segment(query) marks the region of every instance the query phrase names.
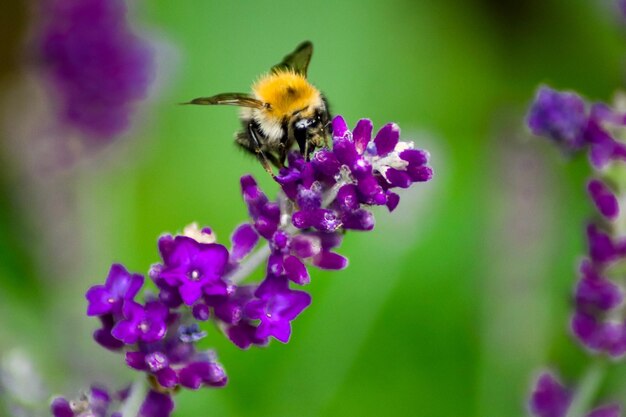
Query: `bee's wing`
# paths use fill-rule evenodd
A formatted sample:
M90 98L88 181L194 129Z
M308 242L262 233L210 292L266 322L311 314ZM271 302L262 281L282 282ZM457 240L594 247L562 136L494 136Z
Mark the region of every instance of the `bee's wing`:
M307 69L313 52L313 44L309 41L305 41L298 46L293 52L283 58L282 62L272 67L271 70L274 74L279 71L290 70L303 75L306 77L307 73Z
M265 103L250 96L250 95L242 93L224 93L213 96L196 98L188 102L181 104L208 105L230 105L261 109L267 107Z

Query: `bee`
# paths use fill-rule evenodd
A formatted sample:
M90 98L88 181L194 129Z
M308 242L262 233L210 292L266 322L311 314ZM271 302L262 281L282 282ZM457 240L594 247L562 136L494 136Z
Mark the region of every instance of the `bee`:
M312 152L317 148L328 145L328 138L331 128L329 106L323 94L307 80L307 71L314 47L311 42L305 41L291 53L285 56L280 63L272 67L268 73L260 77L252 86L252 94L238 93L224 93L209 97L200 97L183 104L208 105L232 105L241 107L240 119L243 127L235 136L235 144L258 158L266 171L273 176L272 165L279 169L283 167L288 152L296 143L301 153L308 160Z

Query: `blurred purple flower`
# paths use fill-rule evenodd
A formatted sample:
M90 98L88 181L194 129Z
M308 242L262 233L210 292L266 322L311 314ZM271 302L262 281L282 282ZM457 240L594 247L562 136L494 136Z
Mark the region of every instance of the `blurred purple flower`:
M553 141L567 152L574 152L589 148L589 159L594 167L602 168L613 160L626 160L626 145L614 137L613 128L626 126L626 115L619 112L602 103L597 103L587 106L581 97L575 93L559 92L548 87L541 87L538 92L527 117L528 126L533 134L545 137Z
M529 405L531 413L536 417L566 417L569 408L572 401L572 393L563 386L555 377L548 373L544 373L538 379L532 393ZM617 405L609 405L595 409L586 415L586 417L620 417L621 413L621 408Z
M57 397L52 400L50 407L51 412L54 417L120 417L121 413L112 411L112 409L116 408L123 399L121 392L111 393L107 390L100 387L92 386L89 390L77 399L70 401L62 397Z
M103 142L122 133L129 128L132 114L138 101L146 97L150 83L154 77L155 66L153 52L149 44L136 35L127 18L127 8L124 0L41 0L41 25L38 31L37 46L46 73L60 101L59 116L66 125L74 127L93 140Z
M540 376L533 391L531 398L530 405L531 412L538 417L564 417L571 402L571 393L564 388L552 375L545 373Z
M169 417L174 409L174 403L170 394L161 393L154 390L150 390L139 411L139 417Z
M585 145L584 131L587 123L587 117L583 100L576 93L559 92L548 87L541 87L538 92L528 114L528 124L531 130L535 135L548 137L567 150L576 151Z
M612 190L603 182L597 179L593 179L588 183L587 190L599 212L609 220L614 220L619 214L619 207L617 199Z
M179 371L179 376L180 384L185 387L194 390L199 388L204 385L214 387L222 387L227 384L228 379L224 370L221 365L217 362L215 356L211 351L203 355L198 355L197 360L192 361Z
M568 150L587 150L590 162L598 175L605 178L592 178L587 185L587 192L602 218L587 226L588 252L580 267L580 278L575 290L575 310L571 320L571 329L582 344L592 350L605 352L613 356L620 356L626 354L626 322L615 322L616 310L622 307L623 293L622 287L610 279L609 269L618 262L626 259L626 239L618 234L618 227L620 211L618 195L621 191L619 178L612 178L610 172L603 169L610 163L623 163L626 159L626 145L621 141L618 130L626 128L626 115L602 103L593 104L587 112L583 99L573 93L561 93L543 86L539 91L535 102L531 108L528 123L534 134L547 136Z

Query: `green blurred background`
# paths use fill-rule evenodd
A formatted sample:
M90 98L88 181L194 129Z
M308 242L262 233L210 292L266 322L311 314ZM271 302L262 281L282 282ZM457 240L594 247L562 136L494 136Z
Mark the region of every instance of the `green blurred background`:
M104 280L111 262L122 262L132 270L144 273L158 258L155 240L164 231L176 232L192 221L213 227L222 242L246 215L237 184L240 174L254 172L270 195L277 189L257 163L233 147L232 136L239 125L234 108L189 108L174 104L194 97L228 91L248 91L250 83L306 38L316 47L308 78L328 95L334 113L343 115L352 126L361 117L371 118L376 127L393 120L403 129L403 137L430 151L436 178L405 193L397 213L376 210L377 226L372 233L348 233L340 251L352 261L345 271L329 273L315 270L309 287L314 303L295 323L291 343L241 352L210 327L205 346L214 346L231 379L226 389L182 393L177 399L176 417L221 416L457 416L496 417L526 415L525 402L534 375L547 365L557 370L567 382L578 379L589 359L568 334L567 322L576 261L584 249L583 222L593 213L582 187L589 170L584 158L566 161L549 145L528 136L523 124L525 110L539 83L576 90L595 100L609 100L624 81L624 24L611 1L566 0L386 1L154 1L133 2L133 15L159 43L159 77L151 101L143 105L136 129L122 140L64 170L46 173L26 169L28 153L12 135L15 119L4 117L0 201L0 353L23 352L30 357L51 392L71 396L94 379L111 384L136 376L124 368L121 357L98 347L89 337L97 322L85 316L84 290ZM1 111L14 107L15 84L20 82L20 58L11 47L24 31L25 13L17 3L0 6L5 37ZM626 368L615 363L602 387L603 398L626 399Z

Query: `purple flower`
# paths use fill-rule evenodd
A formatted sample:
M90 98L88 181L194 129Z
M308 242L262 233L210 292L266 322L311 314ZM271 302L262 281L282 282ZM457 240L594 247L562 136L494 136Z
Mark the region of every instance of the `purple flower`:
M621 417L621 406L613 404L596 409L587 415L587 417Z
M152 390L150 390L147 395L146 398L141 406L139 413L139 417L169 417L174 409L174 402L169 394L165 394Z
M611 161L618 160L626 161L626 145L613 137L613 129L626 127L626 121L624 115L617 113L604 104L599 103L592 105L590 115L585 134L591 148L590 150L589 157L594 167L598 168L602 168Z
M102 417L109 417L109 410L113 399L107 390L99 387L92 386L88 392L84 394L79 398L70 402L66 399L62 397L54 398L50 406L51 412L54 417L81 417L85 416Z
M544 373L539 378L533 391L530 402L530 410L535 417L566 417L572 398L572 394L564 387L549 373ZM621 408L617 405L610 405L597 408L586 414L586 417L620 417Z
M231 237L232 247L231 245L230 258L231 262L238 263L248 255L254 248L259 240L259 236L252 225L246 223L239 226L233 233Z
M87 315L92 316L110 314L120 314L124 301L132 301L143 284L143 276L136 274L130 274L121 264L115 264L111 266L105 285L96 285L92 287L87 291L86 296L88 303Z
M227 294L227 284L221 279L225 271L229 256L228 251L224 246L217 244L203 244L184 236L177 236L173 239L169 236L160 238L160 247L164 265L159 274L159 278L163 279L169 286L178 288L180 296L185 304L192 305L201 298L202 294Z
M178 377L176 372L170 365L170 361L167 355L160 351L156 351L148 353L138 351L126 353L126 362L130 367L134 369L151 373L155 378L161 387L169 389L174 388L178 383Z
M217 362L213 353L209 353L198 358L198 360L191 362L179 371L179 376L180 384L187 388L195 390L199 388L203 385L214 387L221 387L227 384L228 378L222 366Z
M254 178L249 175L241 177L240 181L242 193L255 229L260 235L267 239L271 237L277 229L280 222L280 206L276 203L270 202L258 186Z
M114 337L112 334L113 327L115 326L116 321L112 315L104 315L99 317L102 324L101 328L94 331L93 336L94 340L99 344L105 348L111 350L116 350L120 349L124 346L124 342Z
M246 320L241 320L236 324L228 327L227 332L228 338L237 346L241 349L247 349L252 345L263 346L268 344L268 337L259 337L257 330L257 326L255 326Z
M622 302L623 296L621 289L615 284L608 280L600 276L598 272L593 269L589 262L583 262L581 269L582 278L579 281L576 290L576 304L578 308L589 313L597 311L606 311L615 308Z
M167 307L158 301L152 301L143 306L134 302L125 303L124 308L124 318L115 325L112 330L112 335L126 344L133 344L139 341L150 342L154 342L163 338L167 330L166 321L169 313Z
M567 390L550 374L544 373L539 378L533 391L530 402L530 409L534 416L539 417L565 417L571 401L571 393Z
M580 277L575 292L576 309L571 320L571 328L574 334L581 342L585 346L592 350L603 351L613 356L620 356L626 353L626 323L615 322L613 311L620 307L623 301L623 289L609 279L606 268L625 256L623 241L615 243L610 235L592 224L588 226L587 232L589 244L589 258L583 261L580 268Z
M538 92L530 109L527 120L531 130L535 135L548 137L566 150L573 151L581 149L585 144L585 130L587 123L587 117L583 100L576 93L559 92L548 87L541 87Z
M290 322L308 306L311 302L311 298L308 293L301 291L296 291L288 289L288 281L286 277L274 276L268 276L257 290L255 294L260 299L252 301L246 305L246 315L252 319L256 319L260 320L260 324L257 330L257 336L263 338L272 336L284 343L288 343L291 332L291 327Z
M626 145L613 137L615 128L624 128L626 124L626 116L613 110L605 104L597 103L591 106L588 113L585 108L585 104L581 97L573 93L558 92L548 87L541 87L530 110L527 121L531 130L535 135L548 137L565 150L571 152L581 150L588 145L589 151L589 158L593 166L597 168L602 168L611 161L626 160Z
M51 411L54 417L74 417L74 413L69 403L66 399L61 397L56 397L52 402L51 407Z
M426 165L429 157L427 152L413 148L413 143L400 141L400 128L392 123L383 126L372 140L373 127L371 121L363 119L358 122L353 132L348 129L344 119L338 116L333 119L333 150L322 149L316 152L308 163L298 152L289 154L289 166L281 170L275 179L281 186L286 196L296 204L296 210L292 216L292 224L300 230L313 229L322 232L334 232L341 229L370 230L375 226L374 216L361 205L386 205L391 212L399 202L399 195L389 190L396 188L408 188L412 183L427 181L432 178L432 169Z
M257 288L257 285L245 285L237 287L233 294L226 296L222 296L206 297L208 303L213 307L215 316L225 324L227 336L234 344L243 349L246 349L253 344L259 346L266 345L268 341L267 337L259 337L257 334L257 328L244 313L246 305L255 298L254 294Z
M145 292L145 306L133 300L143 283L143 277L128 274L122 266L114 265L105 285L95 286L87 294L90 315L98 315L103 324L93 337L107 349L119 349L126 346L125 361L130 368L147 373L152 389L141 408L140 416L169 416L174 408L172 398L162 392L171 393L181 388L220 387L228 383L226 373L212 351L198 352L195 345L207 335L197 323L212 320L236 346L245 349L253 345L266 345L271 336L286 344L291 336L291 323L312 301L307 292L290 289L290 282L303 286L311 281L307 264L324 269L344 269L349 261L336 252L346 229L371 230L374 225L373 215L361 206L386 205L391 212L399 202L399 196L389 190L431 179L427 152L413 149L413 144L399 141L400 132L395 124L385 125L372 140L372 123L364 118L351 133L341 118L335 118L334 148L318 150L309 162L296 151L288 155L289 165L282 169L276 180L283 190L274 201L270 201L250 175L241 177L241 190L251 221L238 226L231 236L231 250L217 243L211 229L190 225L179 236L165 235L157 241L162 263L151 266L149 276L159 288L158 296ZM239 285L246 276L268 252L265 278L261 284ZM269 246L246 259L257 245L261 236ZM60 400L54 405L60 414L67 413L67 404Z
M599 212L609 220L613 220L619 215L619 205L616 197L609 187L601 181L593 178L588 184L587 188L588 192L597 208Z
M49 78L61 102L60 117L65 124L74 127L96 140L104 140L120 134L129 127L131 115L138 100L145 98L154 73L154 58L150 47L145 41L134 34L127 20L127 10L124 0L49 0L42 3L42 25L39 30L38 48Z
M237 324L242 318L245 305L254 298L254 293L257 287L256 285L243 285L237 287L233 292L227 296L209 296L205 297L207 304L213 307L214 315L223 322L229 324Z
M589 256L594 263L599 265L611 262L618 256L618 250L611 237L606 233L601 230L594 224L587 225L587 235L589 251Z

